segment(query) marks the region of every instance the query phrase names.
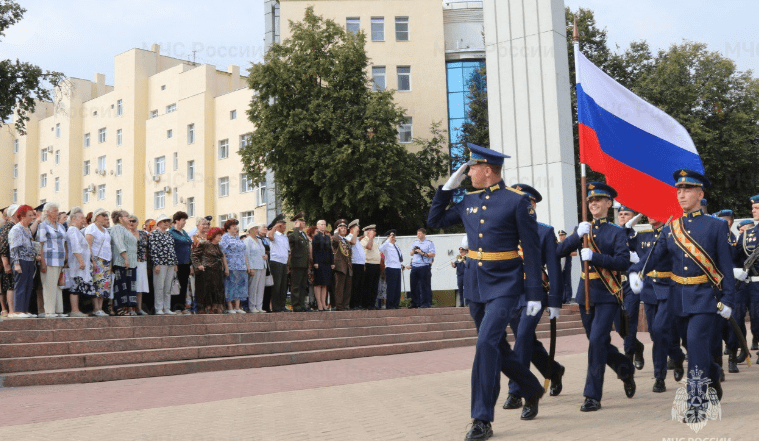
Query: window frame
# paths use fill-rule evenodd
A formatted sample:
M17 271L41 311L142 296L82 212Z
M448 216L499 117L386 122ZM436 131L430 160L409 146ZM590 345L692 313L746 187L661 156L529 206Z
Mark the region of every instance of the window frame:
M359 33L361 29L360 26L360 21L361 23L360 17L346 17L346 31L349 32L353 33L355 35ZM355 31L351 30L351 26L355 21L356 29Z
M154 175L157 176L162 175L166 173L165 160L166 162L165 155L163 155L158 157L154 158Z
M91 161L89 160L85 160L83 163L83 176L87 176L91 174Z
M370 40L373 42L385 42L385 25L384 16L382 17L371 17L370 22ZM381 28L382 38L380 39L375 39L375 25L381 25L382 29Z
M224 177L220 177L218 180L218 190L219 198L226 197L230 196L230 183L229 178L230 177L226 176Z
M410 21L408 16L395 16L395 34L396 42L405 42L410 41ZM403 31L399 31L399 24L405 24L407 30ZM405 31L406 39L398 39L399 32L404 33ZM405 22L402 21L405 20Z
M106 198L106 184L101 184L97 186L97 200L105 200Z
M413 117L407 116L406 119L406 123L401 125L398 130L398 139L399 143L404 144L409 144L413 143ZM409 131L408 141L403 141L401 137L401 129L407 126L409 128L408 133Z
M98 143L101 144L106 142L107 140L107 129L108 128L105 127L98 129Z
M192 218L193 217L195 216L195 197L189 197L186 199L187 207L187 212L188 216Z
M45 188L47 184L47 173L42 173L40 176L40 188Z
M255 187L252 181L252 179L247 177L247 173L241 173L240 176L240 194L249 193L255 190Z
M230 111L230 120L235 120L237 118L237 114L236 109L234 109Z
M122 129L118 129L116 133L116 144L117 146L121 146L122 145L123 137L123 131Z
M191 161L187 161L187 180L190 181L194 181L195 177L195 160L189 160Z
M55 150L54 155L54 164L56 165L60 165L61 156L61 152L59 148L58 150Z
M117 176L121 176L123 172L123 164L122 159L117 159L116 162L116 166L115 175Z
M85 135L84 133L83 145L84 143L83 148L87 148L90 147L90 143L91 139L90 133L86 133Z
M116 116L122 116L123 114L123 101L124 100L121 99L117 100L116 109Z
M399 92L412 92L412 82L411 65L405 65L403 66L396 66L396 70L397 84L398 86L396 90ZM401 89L401 75L407 76L408 80L408 89ZM409 69L407 73L401 73L400 70L405 68Z
M195 140L195 135L194 131L195 125L194 123L187 125L187 144L189 145L194 144Z
M372 66L372 91L383 91L387 89L387 70L386 66ZM378 87L376 79L378 78L382 78L382 88ZM379 70L379 69L383 70L381 74L375 72L375 70Z
M164 209L165 207L165 192L164 190L160 190L155 192L154 193L154 209ZM160 202L160 207L159 204L159 200Z
M218 145L218 159L222 160L223 159L227 159L229 156L229 139L227 138L228 139L219 140Z
M121 189L117 189L116 192L115 196L116 200L116 205L117 207L121 207L123 204L123 194Z

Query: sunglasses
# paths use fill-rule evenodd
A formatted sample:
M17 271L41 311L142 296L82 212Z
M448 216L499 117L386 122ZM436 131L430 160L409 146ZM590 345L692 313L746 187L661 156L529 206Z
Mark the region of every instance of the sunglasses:
M133 224L135 224L139 221L135 220L130 220L129 222Z

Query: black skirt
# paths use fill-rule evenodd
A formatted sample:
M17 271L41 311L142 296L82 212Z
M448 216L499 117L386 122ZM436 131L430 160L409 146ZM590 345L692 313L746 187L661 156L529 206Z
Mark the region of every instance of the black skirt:
M331 264L327 262L314 262L319 264L319 268L314 268L314 279L313 286L330 286L332 279L332 273Z

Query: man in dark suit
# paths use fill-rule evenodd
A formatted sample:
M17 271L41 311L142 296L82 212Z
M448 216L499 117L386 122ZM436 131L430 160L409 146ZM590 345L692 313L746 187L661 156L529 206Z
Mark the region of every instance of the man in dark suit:
M309 258L309 241L304 231L305 225L302 212L291 219L294 224L294 229L287 234L291 252L290 259L291 291L291 304L294 312L306 312L308 288L307 281Z

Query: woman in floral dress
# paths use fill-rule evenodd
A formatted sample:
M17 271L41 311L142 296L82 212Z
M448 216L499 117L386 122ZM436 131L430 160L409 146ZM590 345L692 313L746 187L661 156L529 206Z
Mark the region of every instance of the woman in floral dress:
M245 245L239 237L239 232L238 221L235 219L230 219L225 222L224 228L227 232L223 236L220 243L221 248L225 256L225 296L227 303L227 313L246 313L240 306L240 301L247 298L247 292L248 276L250 268L247 258Z
M111 261L112 257L110 232L105 227L108 223L108 217L109 213L100 207L93 214L93 223L86 227L85 232L85 236L92 253L92 265L93 271L92 280L94 285L93 312L93 316L105 317L109 316L103 310L103 300L109 298L111 294Z

